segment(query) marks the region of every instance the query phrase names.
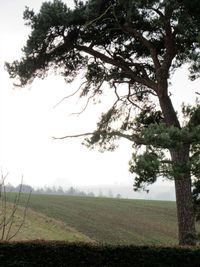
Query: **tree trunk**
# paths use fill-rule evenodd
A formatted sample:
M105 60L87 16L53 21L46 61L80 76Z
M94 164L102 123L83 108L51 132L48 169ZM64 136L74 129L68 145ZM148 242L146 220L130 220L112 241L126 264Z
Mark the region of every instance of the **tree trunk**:
M177 207L178 230L179 245L188 245L192 246L196 245L196 241L195 220L195 216L193 206L192 194L191 189L191 179L190 172L191 171L187 170L181 174L177 175L175 178L176 205ZM183 165L183 169L185 164L187 164L189 157L189 148L185 148L180 151L171 151L171 155L174 166L175 166L177 162L179 166Z
M180 169L174 177L175 183L176 201L177 209L178 229L179 245L196 245L195 219L192 196L191 187L191 180L190 169L187 170L186 165L189 160L189 155L190 145L189 145L179 150L177 149L171 149L170 151L173 167L174 169L178 166ZM164 116L165 122L167 126L174 126L180 129L181 127L175 111L170 98L167 92L167 86L160 88L160 92L161 92L159 96L160 106Z

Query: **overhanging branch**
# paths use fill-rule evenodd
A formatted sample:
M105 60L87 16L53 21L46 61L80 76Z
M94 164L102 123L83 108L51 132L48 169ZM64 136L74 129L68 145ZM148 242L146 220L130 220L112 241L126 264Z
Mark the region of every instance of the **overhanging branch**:
M146 86L156 91L157 89L157 84L153 81L147 77L142 77L136 74L132 69L127 66L127 62L121 60L119 61L112 58L100 52L95 50L88 46L80 45L76 45L75 48L80 51L83 51L95 57L95 58L99 58L101 60L105 63L107 63L111 65L119 68L123 70L126 74L127 75L136 82L137 82ZM130 64L135 66L137 64ZM142 68L143 68L143 66L139 66ZM138 63L137 66L138 68Z
M144 145L146 144L144 139L139 137L138 135L132 134L125 134L118 131L107 132L103 131L96 131L92 132L88 132L80 134L72 135L68 135L60 137L53 137L54 140L61 140L69 138L75 138L89 136L97 134L102 136L106 136L105 135L110 137L115 136L127 139L128 140L137 144L138 145Z

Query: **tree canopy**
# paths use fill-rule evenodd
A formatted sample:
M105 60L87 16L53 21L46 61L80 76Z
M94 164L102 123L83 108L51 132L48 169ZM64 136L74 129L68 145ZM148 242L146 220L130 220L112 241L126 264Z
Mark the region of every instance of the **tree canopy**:
M50 69L54 69L64 76L68 82L73 81L79 73L84 73L85 80L79 91L80 97L97 98L102 94L103 84L107 83L115 92L116 100L111 108L101 116L96 129L86 141L86 145L92 147L97 144L102 150L115 148L115 139L122 137L132 141L134 146L132 160L130 164L130 171L136 173L135 184L135 189L144 188L146 184L153 184L160 175L170 179L174 179L177 199L177 209L179 228L179 244L194 244L194 217L191 191L192 179L197 183L200 177L200 105L197 101L195 106L182 106L184 121L180 120L170 98L169 81L174 72L183 65L187 64L190 74L190 79L197 79L200 75L200 21L199 16L200 4L198 0L191 1L187 0L103 0L75 1L75 9L70 9L61 1L55 0L51 2L44 2L38 14L27 7L24 13L25 22L31 29L31 33L23 50L24 54L22 59L6 65L11 78L17 78L20 86L24 86L32 82L35 77L45 78Z

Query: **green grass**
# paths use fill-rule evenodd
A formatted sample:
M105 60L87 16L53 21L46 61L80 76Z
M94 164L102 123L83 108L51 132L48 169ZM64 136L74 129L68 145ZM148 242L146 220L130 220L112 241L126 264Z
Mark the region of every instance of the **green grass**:
M12 240L18 241L35 240L39 239L46 240L64 240L70 242L94 242L86 236L78 232L74 229L69 227L64 223L62 221L56 220L45 215L34 211L29 208L27 211L24 223L23 223L21 228L18 233L19 226L20 226L24 216L24 208L18 206L13 220L13 224L9 232L9 236L13 236ZM6 213L8 219L10 214L11 214L13 209L13 205L7 202L7 206ZM5 229L5 233L4 238L8 234L9 225ZM2 229L0 229L0 238L2 235ZM0 222L3 215L0 213Z
M99 198L64 196L36 195L32 195L29 206L35 211L62 222L69 227L71 227L89 238L98 242L112 244L125 244L148 245L172 245L177 244L177 224L175 202L136 200ZM23 194L21 200L26 196Z

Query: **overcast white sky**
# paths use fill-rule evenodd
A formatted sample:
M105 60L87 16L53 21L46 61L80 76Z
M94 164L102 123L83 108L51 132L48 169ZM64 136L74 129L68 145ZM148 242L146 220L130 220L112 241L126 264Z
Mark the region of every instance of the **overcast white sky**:
M55 108L54 105L62 98L78 88L80 80L72 84L66 84L62 78L58 76L52 76L42 81L37 79L32 85L22 89L14 88L10 79L4 69L4 61L10 62L21 57L21 49L25 44L30 29L24 25L23 16L23 12L26 5L38 11L43 1L39 0L1 0L0 3L0 80L0 167L4 173L9 172L9 181L15 184L19 183L22 173L24 176L24 182L33 186L56 185L68 186L95 185L127 185L132 187L133 181L133 177L128 171L128 163L131 157L131 144L126 141L122 141L118 149L114 152L99 153L98 151L91 151L84 147L81 143L83 139L52 140L52 136L61 136L69 134L74 134L94 130L99 115L109 107L109 103L112 103L108 89L107 97L104 98L103 104L94 106L91 104L86 112L79 117L69 115L73 112L80 111L84 104L76 98L68 99ZM196 96L194 91L199 91L199 80L192 83L188 81L186 71L182 70L177 72L172 81L172 85L173 101L177 107L183 102L193 102ZM68 5L72 5L73 0L64 0ZM165 183L158 185L159 190L163 190Z

